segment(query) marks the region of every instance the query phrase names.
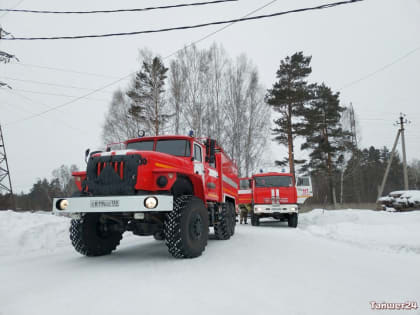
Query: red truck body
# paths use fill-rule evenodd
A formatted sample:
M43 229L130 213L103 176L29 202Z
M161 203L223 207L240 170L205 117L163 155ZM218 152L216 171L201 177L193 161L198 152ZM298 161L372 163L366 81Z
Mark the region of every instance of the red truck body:
M178 175L186 176L191 182L194 190L194 194L205 202L223 202L227 199L233 200L236 206L238 203L238 190L239 180L237 176L237 168L233 161L224 153L223 149L217 146L215 148L215 163L210 163L208 159L206 161L206 147L201 139L185 136L159 136L155 137L145 137L129 140L123 143L126 150L121 150L106 152L94 153L92 157L141 154L142 158L153 162L138 166L138 173L149 174L152 176L138 176L134 189L140 191L164 192L171 189L176 180ZM195 148L182 157L156 151L158 141L167 141L169 140L180 140L188 141L190 148ZM82 183L86 178L86 172L73 172L78 190L83 191ZM141 150L135 150L136 145L147 142L153 143L149 151ZM118 164L114 162L113 167L122 179L124 175L122 162ZM157 185L157 179L161 176L167 177L167 184L163 186ZM97 165L97 174L99 175L106 165L103 163ZM84 189L89 192L89 186ZM197 157L201 155L201 162ZM197 153L198 148L202 151Z

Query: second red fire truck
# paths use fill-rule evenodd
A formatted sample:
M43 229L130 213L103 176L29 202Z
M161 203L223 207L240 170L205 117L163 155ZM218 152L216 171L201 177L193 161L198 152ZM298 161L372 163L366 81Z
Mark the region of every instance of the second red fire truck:
M271 172L269 173L254 174L251 178L240 178L239 203L239 207L246 210L251 213L251 224L255 226L260 225L260 219L270 217L283 221L287 220L290 227L297 227L298 221L298 214L299 206L304 203L306 199L312 197L312 192L311 181L309 177L298 178L296 187L294 184L292 174L284 173Z

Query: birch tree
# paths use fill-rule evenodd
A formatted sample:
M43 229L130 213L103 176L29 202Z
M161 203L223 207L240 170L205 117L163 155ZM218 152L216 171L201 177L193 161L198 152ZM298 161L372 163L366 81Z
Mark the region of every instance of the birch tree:
M131 101L121 89L115 91L107 113L105 117L105 121L103 126L102 137L104 144L119 143L129 139L137 137L140 131L146 127L130 113L131 107Z
M182 116L185 122L186 127L193 131L195 136L199 137L203 136L203 122L205 113L206 99L205 100L207 84L206 80L208 75L208 54L205 50L200 51L196 46L191 46L193 47L183 49L177 56L177 59L180 65L184 81L185 95L183 107Z
M183 110L184 110L183 106L185 101L185 72L182 70L180 62L178 60L174 60L170 62L169 81L169 92L168 94L169 102L174 114L173 119L174 126L173 130L176 134L180 134L183 130L181 123L182 119Z

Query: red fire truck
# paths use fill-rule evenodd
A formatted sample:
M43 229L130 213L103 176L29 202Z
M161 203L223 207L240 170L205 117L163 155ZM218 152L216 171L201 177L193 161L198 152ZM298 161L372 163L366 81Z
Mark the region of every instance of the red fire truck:
M261 218L271 217L283 221L287 220L290 227L297 227L298 221L298 211L299 205L303 204L307 198L312 197L312 190L310 177L306 177L298 178L297 183L297 187L293 185L293 179L292 174L271 172L252 175L252 178L240 178L239 203L240 209L247 209L251 214L251 225L259 225Z
M109 148L104 152L86 152L87 171L73 173L79 190L76 196L68 198L54 198L53 214L71 217L70 238L76 251L87 256L96 256L109 254L118 246L124 232L129 231L142 236L152 235L159 240L165 240L169 253L178 258L190 258L200 256L207 245L209 226L213 226L216 238L224 240L228 239L234 234L236 221L236 207L238 203L238 186L237 167L218 145L215 140L181 136L158 136L133 139L123 143L123 150L113 150Z

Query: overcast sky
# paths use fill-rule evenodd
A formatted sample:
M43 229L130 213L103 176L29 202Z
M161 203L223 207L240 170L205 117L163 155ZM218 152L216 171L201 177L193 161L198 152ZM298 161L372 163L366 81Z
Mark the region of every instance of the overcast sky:
M299 50L311 56L313 72L309 81L324 82L340 93L343 106L353 102L362 130L362 146L391 147L397 131L393 123L403 111L412 122L407 128L407 149L408 159L420 158L420 96L420 0L366 0L360 3L319 11L295 14L257 21L238 23L199 43L199 47L207 47L214 42L221 43L232 58L244 52L259 69L261 81L267 88L271 86L281 59ZM21 62L0 66L0 78L14 87L12 91L0 90L1 119L15 192L29 191L36 178L50 177L53 169L63 164L76 164L84 168L84 149L99 147L103 120L113 91L118 87L125 87L128 81L123 81L91 96L36 118L17 123L21 119L69 101L86 93L90 90L63 88L18 81L12 79L39 81L95 89L108 84L138 69L138 49L146 47L164 57L219 28L215 26L201 29L129 37L64 41L0 42L0 49L15 54ZM1 26L16 37L66 35L132 31L200 23L240 17L271 1L241 0L237 2L209 6L134 13L84 15L44 15L9 13L0 18ZM36 9L55 10L84 10L134 8L177 3L196 2L195 0L164 1L148 0L100 1L0 0L2 8ZM304 1L278 0L257 14L264 14L322 4L327 1ZM361 79L417 49L396 63L370 77L349 86L353 81ZM271 144L271 152L281 160L286 149ZM75 72L67 72L42 68L36 66L64 69ZM35 94L40 92L67 95L63 96Z

